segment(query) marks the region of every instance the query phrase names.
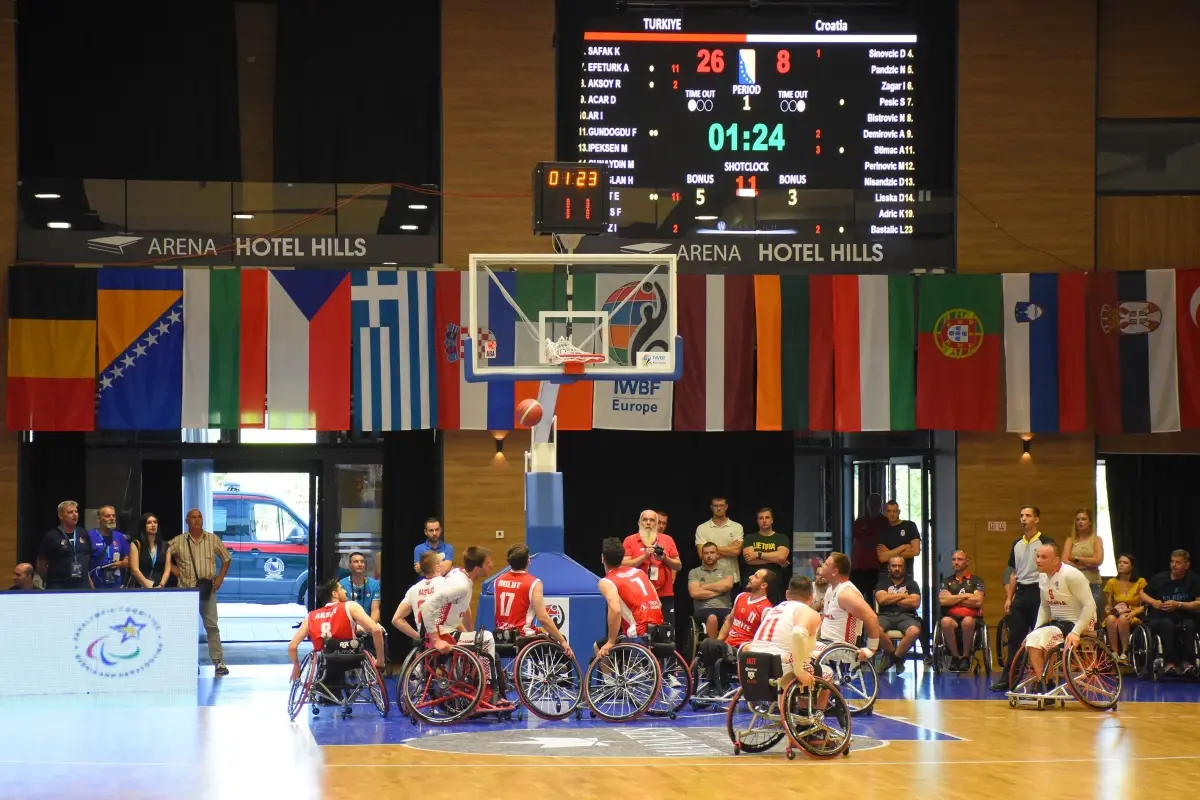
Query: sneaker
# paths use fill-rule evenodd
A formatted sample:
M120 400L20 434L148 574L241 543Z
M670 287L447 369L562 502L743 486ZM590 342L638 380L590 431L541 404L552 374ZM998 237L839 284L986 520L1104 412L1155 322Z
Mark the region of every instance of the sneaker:
M893 655L891 658L897 674L902 674L905 668L904 659L905 658Z
M1010 687L1007 680L1003 678L993 683L989 686L990 691L997 692L1008 692Z
M1166 675L1173 676L1178 675L1179 671L1176 665L1172 664L1168 664L1164 669L1163 673Z
M229 674L229 670L226 665L222 662L217 662L215 665L215 676L225 676Z
M1193 663L1185 666L1182 670L1182 674L1187 677L1195 677L1200 670L1197 665Z

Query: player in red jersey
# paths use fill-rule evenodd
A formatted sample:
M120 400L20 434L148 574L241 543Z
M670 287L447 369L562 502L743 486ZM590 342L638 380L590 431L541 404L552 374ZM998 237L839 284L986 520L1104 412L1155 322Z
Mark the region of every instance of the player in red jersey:
M540 623L541 629L562 646L569 656L574 656L567 640L550 617L544 603L542 582L528 572L530 556L528 547L522 543L510 547L505 555L510 571L497 577L494 584L496 630L517 629L520 636L535 636L541 632L533 625L535 619Z
M435 551L426 551L421 555L418 565L423 578L408 589L402 601L397 608L392 620L393 626L417 643L422 640L422 634L407 621L411 613L420 626L420 608L434 593L444 580L441 571L442 560L440 554Z
M747 590L739 594L735 600L731 611L726 617L716 639L706 639L700 643L698 655L705 667L708 684L703 694L719 697L726 693L721 677L720 662L725 659L734 658L739 647L753 639L761 624L764 615L771 607L768 591L775 575L765 567L750 575L747 581Z
M611 537L604 540L602 553L607 575L599 581L598 587L607 604L607 638L596 642L597 656L603 659L622 636L645 639L647 633L647 625L663 625L662 607L655 589L645 573L637 567L621 567L625 552L621 539Z
M298 658L298 647L305 638L311 639L314 654L322 651L326 641L335 640L349 641L355 639L355 624L372 635L375 648L377 669L382 670L385 659L383 628L370 617L358 603L348 600L347 592L336 578L319 587L316 597L319 607L308 613L288 646L288 653L293 665L292 682L300 678L300 664ZM332 674L332 667L326 674L326 685L331 688L342 681L343 674Z

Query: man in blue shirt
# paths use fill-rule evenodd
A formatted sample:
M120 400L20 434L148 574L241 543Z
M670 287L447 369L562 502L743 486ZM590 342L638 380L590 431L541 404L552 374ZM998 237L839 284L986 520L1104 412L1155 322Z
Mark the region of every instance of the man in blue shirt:
M114 506L102 506L97 513L97 527L89 531L92 548L92 568L89 574L95 589L118 589L123 587L126 573L129 567L130 544L124 534L116 530L116 516Z
M454 547L442 539L442 526L440 520L435 517L430 517L426 522L424 526L426 541L414 547L414 572L420 573L419 563L422 554L428 551L436 552L443 558L438 570L438 574L444 574L452 564L454 559Z
M380 584L376 579L366 576L367 561L364 554L360 552L350 553L349 561L350 575L341 579L340 583L348 595L348 599L357 603L366 611L374 622L378 623L380 618Z

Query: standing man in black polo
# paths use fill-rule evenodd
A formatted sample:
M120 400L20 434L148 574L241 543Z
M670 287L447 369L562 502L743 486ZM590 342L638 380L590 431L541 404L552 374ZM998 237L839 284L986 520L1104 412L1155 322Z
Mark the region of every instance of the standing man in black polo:
M900 507L897 501L889 500L884 507L884 515L888 524L881 529L879 541L876 547L876 553L879 564L879 571L882 577L888 574L891 559L898 556L905 559L905 574L910 577L913 575L913 559L920 554L921 543L919 530L911 520L901 519Z
M46 589L87 589L92 588L89 572L91 568L92 543L88 532L78 524L79 508L75 501L67 500L58 504L59 525L46 532L41 540L37 562L37 570L42 575Z
M999 679L989 687L993 691L1005 691L1009 690L1008 665L1037 620L1041 602L1036 557L1038 549L1044 545L1054 544L1053 540L1039 531L1040 509L1035 506L1025 506L1020 509L1020 517L1023 533L1013 544L1008 564L1012 572L1006 587L1005 613L1007 617L1008 650Z

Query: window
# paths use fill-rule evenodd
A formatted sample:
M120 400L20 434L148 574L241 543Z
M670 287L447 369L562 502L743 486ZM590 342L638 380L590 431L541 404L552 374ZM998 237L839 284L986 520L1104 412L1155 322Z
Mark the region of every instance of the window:
M223 507L214 507L212 521L212 532L219 535L223 536L227 528L227 509Z
M1103 194L1184 193L1200 194L1200 120L1099 120L1096 127L1097 173L1097 191Z
M1113 543L1108 503L1106 472L1105 461L1099 460L1096 466L1096 496L1095 525L1096 533L1102 540L1104 547L1104 560L1100 568L1101 575L1105 577L1115 576L1117 555Z
M263 428L259 429L249 428L239 430L239 441L244 444L315 444L317 440L317 430L299 430ZM267 417L267 424L269 425L270 415L268 412Z
M255 541L266 542L284 542L287 532L284 526L285 522L282 510L277 506L268 503L256 502L254 506L253 523L253 535Z

